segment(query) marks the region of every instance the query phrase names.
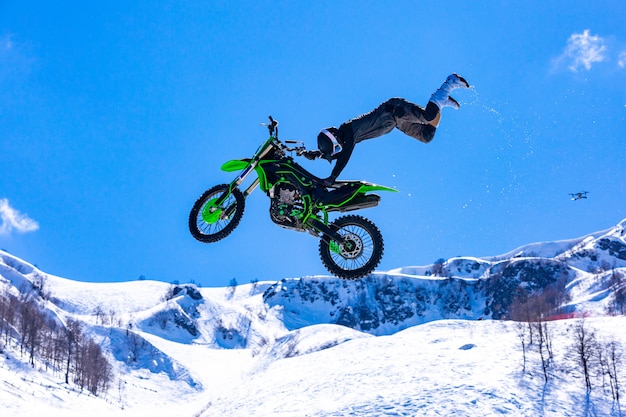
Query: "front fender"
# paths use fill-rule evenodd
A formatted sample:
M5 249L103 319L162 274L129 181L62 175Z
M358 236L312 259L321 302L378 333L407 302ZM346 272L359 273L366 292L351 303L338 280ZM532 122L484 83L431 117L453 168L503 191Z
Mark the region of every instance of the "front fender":
M242 159L240 160L231 160L225 163L221 166L221 170L228 172L240 171L245 169L250 166L252 160L248 159Z

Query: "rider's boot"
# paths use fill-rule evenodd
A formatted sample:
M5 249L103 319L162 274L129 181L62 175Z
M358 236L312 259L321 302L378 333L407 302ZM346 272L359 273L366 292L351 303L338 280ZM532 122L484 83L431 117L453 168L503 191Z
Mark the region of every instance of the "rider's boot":
M462 77L455 73L453 73L447 77L445 81L440 88L447 90L448 93L453 90L460 88L466 89L470 87L468 82Z
M451 91L461 88L469 88L469 83L462 77L455 73L454 73L447 77L444 83L431 96L430 101L437 105L441 110L445 107L451 107L455 109L460 108L460 104L453 98L449 95Z
M455 99L448 95L445 91L439 89L432 94L429 101L435 104L440 110L446 107L451 107L455 109L459 109L460 105Z

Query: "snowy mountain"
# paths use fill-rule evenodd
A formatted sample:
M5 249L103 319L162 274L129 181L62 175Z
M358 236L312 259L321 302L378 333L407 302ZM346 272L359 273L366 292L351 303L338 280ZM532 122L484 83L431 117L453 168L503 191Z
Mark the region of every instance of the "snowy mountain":
M107 415L199 416L486 415L621 415L611 390L613 380L599 360L594 367L591 390L588 394L576 351L577 335L582 327L595 338L594 352L606 352L609 346L626 346L626 336L623 331L626 287L626 219L613 228L571 240L530 244L498 257L443 259L431 265L377 272L357 282L319 276L217 288L199 288L195 285L146 281L118 283L82 283L47 274L28 263L0 250L0 396L4 416L34 415L43 411L50 416L81 416L88 412ZM540 305L540 331L548 333L549 346L537 341L537 333L509 319Z

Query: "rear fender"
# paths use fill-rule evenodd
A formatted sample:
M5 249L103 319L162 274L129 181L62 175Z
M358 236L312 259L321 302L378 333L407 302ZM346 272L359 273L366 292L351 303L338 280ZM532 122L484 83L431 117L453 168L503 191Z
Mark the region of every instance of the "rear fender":
M354 187L355 195L362 195L367 193L371 191L381 191L398 192L397 189L377 184L371 183L364 181L336 181L334 185L338 187L341 187L345 185L349 185L352 187Z
M386 186L363 182L361 187L358 192L364 194L370 191L383 191L398 192L398 190L393 188L387 187Z
M343 211L347 211L349 206L353 209L372 207L378 204L379 198L376 194L366 194L373 191L386 191L397 192L397 190L389 187L360 181L339 181L334 184L335 189L322 196L317 202L319 206L327 208L326 210L334 211L338 210Z

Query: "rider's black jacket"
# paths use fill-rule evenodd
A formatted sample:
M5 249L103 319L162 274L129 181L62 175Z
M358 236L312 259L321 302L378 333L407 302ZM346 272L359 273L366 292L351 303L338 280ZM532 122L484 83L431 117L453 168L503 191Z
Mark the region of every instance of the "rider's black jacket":
M330 178L333 182L338 177L347 164L355 147L355 140L352 128L351 123L347 122L342 124L337 130L337 138L342 145L342 151L332 157L336 162L331 173Z

